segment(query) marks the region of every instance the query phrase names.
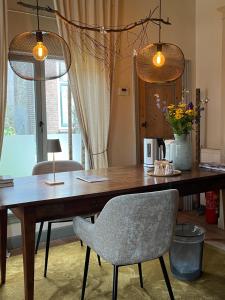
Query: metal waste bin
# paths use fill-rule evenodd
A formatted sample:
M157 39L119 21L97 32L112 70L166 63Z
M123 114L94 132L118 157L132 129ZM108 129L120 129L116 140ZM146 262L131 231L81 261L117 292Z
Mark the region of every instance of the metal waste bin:
M178 224L176 226L175 233L170 251L169 253L171 270L175 277L181 280L186 280L191 281L196 279L200 277L202 272L202 267L203 247L204 243L205 229L199 226L191 224Z

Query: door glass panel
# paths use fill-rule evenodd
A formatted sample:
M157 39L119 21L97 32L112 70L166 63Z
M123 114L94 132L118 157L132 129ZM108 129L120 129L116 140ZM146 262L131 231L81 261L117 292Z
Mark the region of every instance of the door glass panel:
M36 134L35 101L34 82L22 79L13 72L10 66L8 66L8 77L7 100L3 146L0 164L0 175L22 176L31 175L33 166L36 162ZM33 68L33 64L26 62L23 67L29 69Z
M47 139L53 139L58 138L60 141L62 152L60 153L55 153L55 160L67 160L71 158L77 161L82 162L82 142L80 130L76 113L73 100L72 98L68 106L68 77L66 73L63 77L53 80L46 81L45 85L46 87L46 95L47 129ZM69 156L69 150L70 144L69 139L73 145L71 146L72 152L72 157ZM51 152L48 156L48 160L52 160L52 155ZM71 133L69 127L69 120L71 117ZM58 66L60 68L62 63L59 63Z

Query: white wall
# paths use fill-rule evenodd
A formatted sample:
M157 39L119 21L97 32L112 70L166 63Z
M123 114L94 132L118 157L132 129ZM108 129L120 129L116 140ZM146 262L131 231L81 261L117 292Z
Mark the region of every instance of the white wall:
M224 133L225 125L225 120L224 116L225 108L225 84L224 86L225 78L225 7L224 5L221 9L220 7L220 11L222 15L222 61L221 65L222 69L221 82L221 110L220 114L221 118L221 125L220 125L222 130L221 131L221 153L222 161L225 162L225 137Z
M222 20L222 13L218 11L218 8L225 5L225 0L196 0L196 86L201 89L201 98L204 99L206 91L210 100L207 106L207 114L205 117L205 129L203 119L203 127L201 133L202 137L201 142L204 147L215 149L222 149L224 131L225 127L223 126L224 110L222 95L222 35L223 31Z
M122 37L122 42L121 51L122 55L126 56L126 59L120 60L117 71L116 82L116 87L129 87L129 96L121 96L115 95L114 100L115 107L113 112L110 143L110 151L109 155L112 165L127 165L136 163L136 147L135 124L135 110L134 95L132 85L132 74L133 70L132 61L132 47L128 48L128 41L127 36L125 33ZM165 19L170 16L171 26L163 26L162 31L162 41L178 45L183 51L186 59L190 59L192 63L192 72L193 92L195 89L195 0L162 0L162 15ZM147 16L150 10L157 6L159 2L157 1L141 0L124 0L121 15L121 24L127 24L135 21ZM158 33L157 26L151 25L148 33L149 39L149 43L158 42Z

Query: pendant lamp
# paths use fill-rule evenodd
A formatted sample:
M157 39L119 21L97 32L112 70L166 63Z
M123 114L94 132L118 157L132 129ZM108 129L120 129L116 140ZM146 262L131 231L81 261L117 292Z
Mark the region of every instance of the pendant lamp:
M139 50L137 54L136 61L136 68L138 76L144 81L151 83L163 83L173 81L179 78L183 74L185 65L185 61L183 53L179 47L173 44L161 42L161 0L160 0L159 11L160 9L159 30L159 42L157 43L151 44Z
M20 77L27 80L49 80L59 78L67 73L71 64L71 56L69 48L65 40L56 33L40 30L39 23L39 11L38 0L37 1L37 30L32 32L24 32L14 37L10 44L8 57L12 70Z

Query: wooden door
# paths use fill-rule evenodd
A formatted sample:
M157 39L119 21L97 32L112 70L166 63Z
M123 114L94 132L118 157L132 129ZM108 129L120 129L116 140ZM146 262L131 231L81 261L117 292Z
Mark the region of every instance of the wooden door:
M138 138L138 145L137 153L138 155L137 160L143 164L143 144L144 138L158 138L169 139L173 137L172 131L170 126L166 120L162 109L170 104L176 104L180 102L182 97L182 89L181 78L174 82L162 84L151 84L138 79L138 90L137 94L138 110L137 134Z

